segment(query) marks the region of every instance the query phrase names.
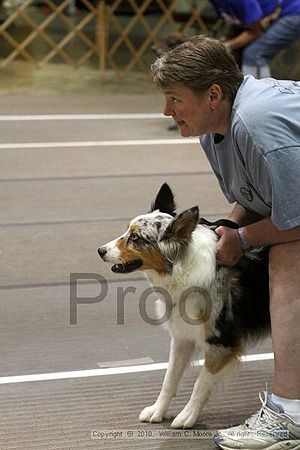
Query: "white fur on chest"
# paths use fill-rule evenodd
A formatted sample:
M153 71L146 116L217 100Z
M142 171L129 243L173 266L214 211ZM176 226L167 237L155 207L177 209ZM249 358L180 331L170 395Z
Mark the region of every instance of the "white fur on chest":
M171 310L171 314L170 316L163 325L168 331L171 337L178 341L187 341L192 342L197 349L201 350L205 341L205 335L204 324L197 318L200 314L201 311L199 306L194 301L187 300L183 311L180 311L180 307L179 304L174 304ZM158 299L156 302L156 307L157 317L160 318L164 317L166 310L166 304L164 300Z
M169 331L172 338L177 340L193 342L196 349L203 349L205 345L205 336L208 329L213 323L214 312L212 306L212 300L216 270L216 264L215 259L217 238L211 231L199 225L194 232L192 241L184 258L176 263L173 267L172 274L162 277L153 272L148 274L153 286L157 286L165 292L165 296L160 295L160 299L156 303L157 318L168 317L163 326Z

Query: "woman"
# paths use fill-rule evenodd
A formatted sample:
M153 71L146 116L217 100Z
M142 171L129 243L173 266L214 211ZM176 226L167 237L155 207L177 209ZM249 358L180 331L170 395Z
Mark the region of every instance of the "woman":
M235 265L248 247L269 246L270 307L273 347L275 360L273 390L271 394L265 396L261 410L239 427L220 431L216 442L224 449L300 449L300 278L300 83L270 79L258 80L251 76L243 76L231 53L220 41L202 36L196 36L170 51L157 60L152 67L153 80L165 96L165 115L172 116L178 126L182 137L199 136L203 148L226 198L235 205L229 217L239 225L238 231L220 226L216 231L220 237L217 256L218 264ZM273 431L282 430L280 435Z

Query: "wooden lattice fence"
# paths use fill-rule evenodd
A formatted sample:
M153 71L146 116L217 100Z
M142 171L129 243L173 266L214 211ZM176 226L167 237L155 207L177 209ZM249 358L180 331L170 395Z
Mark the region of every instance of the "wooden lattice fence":
M81 0L87 10L82 16L74 18L69 15L70 0L62 0L59 5L50 0L44 0L42 13L38 13L38 9L34 7L35 0L25 0L18 5L15 9L0 26L0 31L1 47L6 47L6 53L0 63L0 68L3 68L16 58L21 57L30 62L42 67L58 55L66 63L79 67L94 54L98 55L98 50L95 41L88 36L84 29L91 21L95 21L98 12L96 6L88 0ZM85 46L85 51L79 58L75 59L71 52L66 50L66 46L71 43L75 37L81 41ZM58 19L63 26L64 32L59 40L54 37L51 26L58 22ZM45 49L45 54L41 57L32 50L33 44L37 39L36 47L40 44Z
M180 2L179 0L81 0L82 8L75 14L70 13L70 4L75 3L68 0L57 2L53 0L45 0L41 2L38 9L36 0L21 0L0 26L0 44L1 52L0 69L5 67L18 58L22 58L40 67L59 57L65 63L78 67L96 57L103 72L107 68L111 68L120 76L124 76L135 67L148 72L147 56L150 48L169 32L180 31L186 34L195 29L207 32L207 28L200 15L200 6L201 2L189 1L190 17L183 25L174 20L174 13ZM39 47L43 48L43 52L35 50ZM57 32L58 24L61 31ZM77 48L82 48L81 54ZM78 51L73 51L76 46Z
M136 69L149 73L149 65L154 58L150 48L171 33L180 32L185 36L197 33L214 33L221 24L217 22L208 27L203 12L208 3L206 0L184 0L188 14L183 22L178 21L178 12L183 0L79 0L4 0L3 5L7 2L16 5L6 16L0 15L0 69L3 69L19 57L41 68L50 62L59 60L76 68L88 62L99 65L101 73L104 77L107 69L113 69L119 77L125 77L131 70ZM275 59L274 70L278 73L293 78L299 77L300 73L299 45L295 44L292 49ZM299 58L294 59L295 53ZM289 59L287 55L294 56Z

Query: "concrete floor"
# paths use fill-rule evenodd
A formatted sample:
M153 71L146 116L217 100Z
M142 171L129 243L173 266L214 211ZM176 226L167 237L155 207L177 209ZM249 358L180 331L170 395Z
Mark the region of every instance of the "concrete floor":
M162 328L145 323L140 316L138 306L140 294L149 284L141 274L124 277L114 274L98 259L97 248L123 231L129 218L146 211L162 183L168 181L176 194L179 210L198 204L202 215L209 218L223 217L229 210L198 144L185 141L171 145L165 142L145 146L144 139L180 139L177 133L167 131L168 119L90 119L88 114L145 113L160 113L163 99L142 75L134 75L125 82L119 83L111 77L105 85L100 83L98 71L91 69L82 69L77 72L64 66L52 66L37 72L23 63L12 66L11 73L1 74L0 159L1 206L0 213L0 301L1 317L0 338L1 354L0 377L0 449L113 449L199 449L210 450L216 448L211 440L158 438L152 439L91 439L91 430L132 430L142 432L170 430L170 419L159 425L139 424L137 417L142 407L152 403L159 390L164 370L108 375L87 376L87 370L167 362L169 339ZM211 401L199 418L196 428L210 430L239 423L258 408L257 392L272 380L273 361L241 363L241 370L234 380ZM78 306L77 325L70 325L70 273L100 274L108 280L108 292L103 302ZM190 368L170 411L170 417L174 416L187 400L198 369ZM125 299L124 325L118 324L116 289L134 286L137 291ZM84 114L83 120L47 120L40 117L25 121L23 115ZM100 285L92 278L79 285L78 295L82 297L97 296ZM268 340L261 347L252 349L250 353L264 353L272 351ZM21 379L16 376L45 374L45 381L34 381L34 377ZM76 371L77 379L74 374L61 379L46 379L70 371ZM123 145L129 138L139 145ZM102 142L119 141L113 147Z

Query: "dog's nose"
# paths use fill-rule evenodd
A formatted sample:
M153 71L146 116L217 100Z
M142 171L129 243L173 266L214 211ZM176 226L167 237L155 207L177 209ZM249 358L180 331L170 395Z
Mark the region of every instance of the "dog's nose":
M98 252L99 256L103 259L105 255L107 252L106 248L104 247L100 247L99 249L98 247Z

